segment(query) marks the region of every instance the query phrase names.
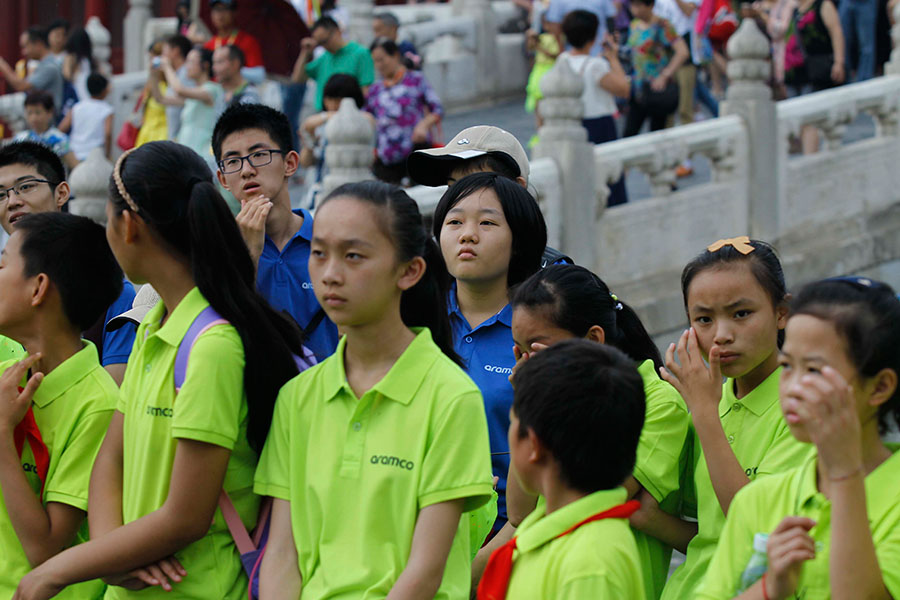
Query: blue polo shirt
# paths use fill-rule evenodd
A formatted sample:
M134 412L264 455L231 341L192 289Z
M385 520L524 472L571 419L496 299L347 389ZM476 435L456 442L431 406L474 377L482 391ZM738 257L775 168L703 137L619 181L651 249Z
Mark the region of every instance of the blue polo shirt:
M137 326L129 322L111 332L103 328L102 339L102 357L101 362L102 366L127 363L134 343ZM126 280L123 284L123 289L121 294L106 311L104 324L113 318L131 309L136 294L133 285Z
M259 260L257 282L258 290L276 310L286 310L304 330L321 308L315 296L308 268L310 253L310 243L313 227L313 218L307 209L297 209L292 212L303 217L303 225L280 252L272 240L266 235L263 249ZM325 316L304 343L316 356L320 362L335 351L339 338L336 326Z
M473 329L459 310L455 282L450 290L448 305L455 350L464 362L466 372L481 390L486 412L489 434L493 475L498 477L498 519L493 528L498 529L507 519L505 492L507 475L510 461L508 444L509 412L513 402L513 389L508 379L516 362L512 349L514 344L511 328L512 307L508 304L498 313Z

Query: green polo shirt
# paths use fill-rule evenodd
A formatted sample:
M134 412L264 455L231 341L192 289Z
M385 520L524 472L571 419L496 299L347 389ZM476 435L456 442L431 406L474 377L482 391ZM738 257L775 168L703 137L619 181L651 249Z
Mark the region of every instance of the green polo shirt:
M675 388L659 378L652 360L646 360L637 368L644 382L646 405L645 420L638 446L634 477L659 502L662 509L678 517L681 504L680 479L686 442L690 425L690 416L685 403ZM668 575L672 549L656 538L635 530L634 535L641 561L644 587L647 600L656 600L660 596Z
M84 347L45 376L35 393L32 406L35 420L50 457L50 461L42 501L45 506L51 502L63 503L87 512L89 481L92 467L113 414L119 391L109 374L100 365L96 349L91 342L84 341ZM10 521L0 488L0 598L11 598L20 580L31 568ZM68 587L56 597L75 600L101 598L105 586L98 579ZM27 442L22 453L22 465L29 483L36 495L40 492L41 484L34 469L34 457ZM76 537L76 544L89 539L86 519ZM0 373L14 365L17 360L10 360L0 364Z
M164 325L159 325L167 309L161 302L149 312L137 332L135 345L128 363L117 409L124 414L123 443L123 516L125 524L134 521L160 508L167 498L178 438L196 440L231 450L223 487L232 500L245 525L250 529L255 525L260 499L252 492L252 483L257 457L246 440L247 404L244 389L244 351L240 336L230 324L216 325L198 337L191 352L185 380L176 399L174 384L174 363L178 347L195 318L210 304L195 287L174 309ZM210 598L236 600L246 597L247 582L237 551L218 508L207 535L175 553L188 574L169 594L157 586L135 593L113 586L107 593L107 598Z
M809 532L816 542L816 557L802 564L796 594L790 598L802 598L806 600L826 600L830 598L829 569L831 514L831 502L817 489L816 457L812 456L799 468L754 483L740 490L734 499L717 549L697 596L703 599L732 599L737 593L742 575L753 552L753 539L756 533L770 534L785 516L799 516L811 518L817 523ZM896 453L867 476L865 482L867 513L878 562L886 588L893 598L900 598L900 453Z
M316 81L316 110L323 111L323 94L325 86L332 75L340 73L354 76L361 87L369 86L375 81L374 66L369 50L355 42L351 41L336 53L324 52L317 58L308 63L306 69L307 76Z
M793 437L782 415L778 399L779 368L751 392L739 400L735 397L733 379L726 379L719 407L719 413L724 431L738 461L751 481L764 476L784 472L801 464L811 451L811 446L799 442ZM696 450L699 455L695 470L695 484L697 499L698 533L688 545L685 562L677 568L666 584L661 597L665 600L681 600L694 597L697 587L707 570L725 522L725 517L714 490L699 439L694 439Z
M13 359L20 359L25 357L26 353L21 344L9 338L0 335L0 363Z
M465 498L464 511L473 511L491 498L492 482L487 425L481 395L473 381L433 343L429 330L414 329L417 335L383 379L358 399L347 382L344 364L345 336L332 356L288 382L279 395L270 432L256 475L255 492L289 501L304 598L344 597L358 599L385 598L406 566L419 510L430 505ZM437 599L468 599L470 584L469 518L463 515L450 551Z
M590 494L547 515L543 498L517 528L516 547L507 595L509 599L530 598L569 600L576 599L605 600L637 599L645 596L641 564L632 532L626 519L604 519L586 524L569 534L556 538L562 533L587 518L626 502L626 490L620 487L610 490L603 490Z

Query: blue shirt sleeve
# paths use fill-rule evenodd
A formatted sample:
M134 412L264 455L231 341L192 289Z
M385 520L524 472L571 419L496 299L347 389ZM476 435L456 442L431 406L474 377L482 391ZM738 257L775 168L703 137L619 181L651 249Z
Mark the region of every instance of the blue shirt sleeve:
M102 336L102 366L127 363L134 343L137 326L129 322L119 328L111 332L104 330ZM125 280L122 292L117 300L107 309L105 322L132 308L135 292L133 285Z

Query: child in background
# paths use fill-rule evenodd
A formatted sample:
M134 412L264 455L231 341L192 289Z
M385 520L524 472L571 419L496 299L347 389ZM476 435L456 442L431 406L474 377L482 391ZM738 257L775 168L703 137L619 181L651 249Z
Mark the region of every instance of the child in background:
M343 185L325 199L316 213L309 267L317 298L344 335L333 355L288 383L280 393L271 432L256 473L256 492L275 496L269 542L261 569L260 591L263 598L333 597L461 599L469 597L470 548L468 519L460 516L485 504L492 494L487 429L480 392L458 365L446 309L445 276L436 244L427 235L416 203L400 188L375 181Z
M295 323L273 310L256 292L254 267L234 219L217 190L204 160L190 149L176 143L156 141L122 155L113 170L107 214L107 236L116 258L132 281L151 284L163 299L141 322L115 413L92 472L90 503L91 541L55 556L22 579L16 598L45 600L74 582L103 576L110 586L105 599L200 598L236 600L247 596L247 581L234 543L216 503L224 490L246 528L257 521L260 498L252 492L253 471L268 431L277 390L298 371L293 355L305 356ZM177 396L173 374L176 354L190 327L209 306L227 322L213 323L194 339L185 378Z
M81 331L92 325L122 289L122 273L109 248L102 228L85 217L50 212L25 216L17 222L0 260L0 333L27 347L31 355L20 362L10 360L0 363L0 494L0 597L11 598L22 576L68 547L87 540L88 487L92 467L118 399L118 387L101 365L94 344L81 339ZM70 587L57 598L89 600L101 597L105 586L98 579Z
M518 369L514 377L516 388L508 435L514 475L523 489L546 498L519 526L516 537L492 555L478 590L478 600L496 600L525 598L615 600L644 597L640 559L626 518L638 508L638 501L627 501L627 491L621 486L633 468L645 410L643 382L630 357L611 347L584 340L567 340L531 358Z
M434 213L433 234L439 242L448 271L454 279L449 295L449 311L456 353L462 357L466 371L482 392L490 436L493 472L498 479L498 517L493 530L498 532L507 520L505 494L509 460L506 432L509 426L509 409L512 405L513 391L508 377L515 365L511 327L512 310L509 304L509 288L523 281L539 269L547 235L544 219L534 198L513 180L497 173L478 173L461 178L443 196Z
M517 364L514 373L535 354L565 339L580 338L616 347L632 359L643 381L646 401L646 414L638 448L634 473L623 482L630 498L637 497L644 506L659 505L664 509L652 511L656 518L642 519L647 511L638 511L632 518L647 600L654 600L659 597L668 575L672 546L696 533L696 526L679 520L682 498L680 481L689 457L689 434L690 418L685 403L673 387L661 379L657 370L663 363L658 350L634 310L613 295L605 283L585 268L573 265L553 265L540 270L518 287L510 301L513 308L512 326ZM510 523L517 524L535 507L535 497L524 494L510 476L507 492ZM509 539L511 531L496 537Z
M799 466L809 453L809 448L795 440L778 407L778 347L787 316L787 296L782 267L771 245L744 236L715 242L685 267L681 279L686 312L691 326L666 352L666 366L660 370L662 377L677 389L688 406L696 434L693 444L699 451L694 476L697 499L698 532L687 546L686 559L668 580L661 596L666 600L693 598L700 582L706 574L734 495L751 481Z
M527 51L534 52L534 63L527 82L525 110L535 114L536 130L542 128L543 122L539 109L539 104L544 95L539 85L543 78L552 68L561 51L559 41L555 35L543 30L542 21L542 15L545 9L543 1L537 0L532 3L532 28L526 32ZM535 133L527 145L531 148L537 143L539 134Z
M592 144L598 144L618 139L614 116L617 111L616 98L628 98L630 94L630 81L618 59L618 48L609 34L603 39L603 56L591 56L599 24L598 18L594 13L584 10L574 10L566 15L562 22L562 30L572 48L560 54L559 59L565 61L575 73L584 79L584 89L581 98L584 109L582 123L588 134L588 141ZM609 187L610 192L607 205L612 206L627 202L624 175Z
M14 141L30 141L42 143L48 146L56 153L69 169L73 168L80 162L70 149L68 136L57 128L50 125L55 121L55 114L53 98L48 92L41 90L32 90L26 94L24 103L25 109L25 116L29 129L21 132L14 137Z
M103 148L106 158L110 158L114 109L105 99L109 92L109 84L107 78L98 73L92 73L87 80L87 87L91 97L77 102L61 124L62 129L67 130L70 122L70 147L79 161L84 161L94 148Z
M705 599L740 599L832 598L899 598L900 588L900 457L880 439L900 414L898 378L900 371L900 303L891 287L869 279L848 277L821 281L803 287L792 302L781 358L780 403L791 433L801 443L814 445L816 453L799 468L752 483L736 494L715 555L697 597Z

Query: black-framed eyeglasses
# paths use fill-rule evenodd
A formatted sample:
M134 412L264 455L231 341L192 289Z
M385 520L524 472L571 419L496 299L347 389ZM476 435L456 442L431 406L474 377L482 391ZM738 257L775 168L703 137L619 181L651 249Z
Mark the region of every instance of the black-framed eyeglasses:
M15 192L19 197L26 196L34 192L41 183L46 183L50 185L51 189L58 185L48 180L34 178L17 182L16 184L7 188L0 188L0 204L5 203L9 198L10 192Z
M217 162L221 172L224 174L229 174L237 172L243 168L243 164L245 160L253 167L257 168L265 166L271 163L273 154L285 155L287 151L276 149L262 149L245 156L231 156Z

